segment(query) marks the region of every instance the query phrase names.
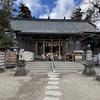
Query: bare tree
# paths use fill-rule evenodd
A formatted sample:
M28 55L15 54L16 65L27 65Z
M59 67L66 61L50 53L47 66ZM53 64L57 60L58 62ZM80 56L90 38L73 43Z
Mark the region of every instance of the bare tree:
M100 0L89 0L89 1L93 6L94 7L98 9L100 14Z

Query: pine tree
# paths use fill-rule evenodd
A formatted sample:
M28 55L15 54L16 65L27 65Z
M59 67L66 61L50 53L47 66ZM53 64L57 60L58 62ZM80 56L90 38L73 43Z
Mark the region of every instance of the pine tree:
M14 42L13 33L13 28L12 30L10 23L12 14L11 16L11 10L10 10L8 5L7 4L3 4L0 10L0 47L5 48L7 48L11 46L14 46Z
M11 14L11 17L16 17L14 13L17 12L16 8L13 7L13 6L15 2L16 1L18 0L2 0L0 1L0 5L3 9L5 5L6 7L7 5L7 10L9 10Z
M71 19L74 20L81 20L82 19L83 11L82 13L80 6L79 8L75 8L77 9L72 13Z
M20 3L19 9L19 13L18 18L31 18L31 12L28 7L24 4Z

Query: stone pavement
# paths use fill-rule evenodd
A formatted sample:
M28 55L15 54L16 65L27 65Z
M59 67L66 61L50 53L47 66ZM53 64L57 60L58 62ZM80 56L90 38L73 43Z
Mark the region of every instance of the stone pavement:
M61 73L54 73L50 72L52 73L47 73L47 74L49 78L48 79L48 83L46 89L45 96L44 100L59 100L59 96L63 95L62 94L59 90L59 79L60 81L59 74Z
M100 81L96 81L92 76L90 77L84 76L80 73L82 72L70 73L30 73L26 76L13 76L14 74L14 72L11 72L11 69L7 69L6 72L2 73L0 73L0 100L100 100ZM100 72L100 67L95 67L95 69L99 74Z

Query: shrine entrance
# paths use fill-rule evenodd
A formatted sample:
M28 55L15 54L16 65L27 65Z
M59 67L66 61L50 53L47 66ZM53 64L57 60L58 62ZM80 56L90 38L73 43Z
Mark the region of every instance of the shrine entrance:
M37 55L39 56L44 55L46 57L47 54L50 53L48 54L53 54L55 56L56 55L58 59L61 59L61 57L64 53L64 49L67 47L64 45L65 41L63 38L62 40L60 36L54 36L56 37L52 36L46 37L47 36L40 38L38 36L37 47ZM42 38L42 42L41 40Z
M64 43L59 42L61 43L57 42L46 42L45 40L45 43L41 42L38 42L38 55L40 55L44 54L45 56L49 53L50 53L59 57L59 59L60 59L63 52L62 50L63 44Z

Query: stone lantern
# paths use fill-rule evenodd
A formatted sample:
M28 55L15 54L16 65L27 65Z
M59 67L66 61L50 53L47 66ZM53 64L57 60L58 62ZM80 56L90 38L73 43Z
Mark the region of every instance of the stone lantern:
M25 62L23 55L24 51L24 49L20 49L20 51L18 47L17 51L18 49L17 56L17 67L16 71L14 75L26 75L27 73L26 69L25 68L26 63Z
M83 71L82 74L89 75L95 75L96 73L94 69L94 65L92 57L92 51L91 50L87 50L87 52L86 61L81 63L85 66Z

